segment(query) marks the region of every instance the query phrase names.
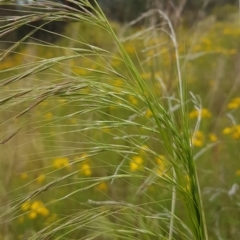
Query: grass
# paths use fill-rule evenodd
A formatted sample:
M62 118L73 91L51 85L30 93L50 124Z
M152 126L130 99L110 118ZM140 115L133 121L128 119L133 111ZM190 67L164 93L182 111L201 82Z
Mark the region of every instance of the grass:
M129 25L126 29L115 23L110 24L99 8L93 8L85 1L78 1L93 10L89 13L63 11L42 17L50 21L63 17L76 21L58 44L48 44L44 42L19 42L1 54L1 93L0 142L1 170L0 239L108 239L238 239L239 200L238 185L239 178L238 147L240 137L238 120L240 103L238 92L238 69L233 67L238 58L238 43L239 35L238 22L234 25L232 19L219 22L202 21L195 30L180 28L175 33L166 15L159 11L148 12L140 18L161 18L161 24L140 29ZM16 28L41 14L37 13L14 25ZM6 24L1 33L10 30L11 26Z

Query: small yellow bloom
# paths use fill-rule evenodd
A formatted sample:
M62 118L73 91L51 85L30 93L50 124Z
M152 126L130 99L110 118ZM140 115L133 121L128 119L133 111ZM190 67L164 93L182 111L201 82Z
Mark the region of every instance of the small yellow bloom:
M155 53L156 54L157 53L153 51L155 50L149 50L151 51L147 51L146 55L149 57L153 57Z
M202 132L201 131L197 131L195 134L195 136L196 137L192 138L192 144L197 147L201 147L203 144L204 140L204 136Z
M129 54L131 54L135 53L135 50L136 52L134 45L132 43L128 43L124 45L124 47L125 51Z
M150 79L151 75L151 73L149 72L145 72L141 74L141 77L145 80Z
M134 156L132 157L132 161L130 163L130 171L134 172L135 171L141 168L143 161L142 157L138 155L139 156Z
M147 154L145 153L149 151L149 149L147 145L142 145L140 148L140 153L143 154Z
M240 169L236 171L236 175L239 176L240 176Z
M106 183L105 182L101 182L97 187L98 190L105 192L108 190L108 187Z
M57 169L63 168L65 167L69 167L69 162L68 158L64 157L66 158L63 158L59 157L61 158L56 158L53 163L53 166Z
M71 124L75 124L74 125L78 123L79 122L78 119L74 118L71 118L70 120Z
M34 201L31 205L31 209L33 210L37 210L39 208L43 206L42 202L40 201Z
M232 128L228 127L227 127L223 129L222 133L226 135L231 133L232 132Z
M37 178L37 180L36 178L37 183L41 183L45 180L46 176L44 174L40 174Z
M87 163L83 163L81 166L80 171L83 175L87 176L91 176L92 175L92 171L90 165Z
M43 208L39 208L37 212L39 214L45 217L49 215L49 210L45 207L41 207Z
M34 201L31 205L31 209L33 214L34 212L33 216L35 213L46 217L48 214L49 216L49 211L44 205L41 201Z
M240 107L240 97L235 97L237 98L233 98L232 101L228 104L228 108L231 109L235 109Z
M124 83L122 79L116 79L115 81L114 79L113 85L117 87L120 87L124 85Z
M131 95L129 96L129 100L133 105L137 105L138 103L137 99L133 96Z
M89 155L86 153L82 153L81 156L82 159L88 159Z
M232 127L228 127L223 130L223 134L231 134L231 137L234 139L240 139L240 125L236 125Z
M75 73L83 76L88 74L88 71L84 68L82 68L74 66L72 69L73 72Z
M24 202L21 206L21 210L24 211L28 211L30 208L30 201L28 201Z
M102 129L102 131L106 133L110 133L111 132L111 128L110 128L106 126L105 125Z
M28 174L26 173L22 173L20 176L20 178L24 180L28 178Z
M216 135L212 133L208 135L210 141L212 142L216 142L218 139Z
M145 116L148 118L152 117L153 115L152 111L149 109L147 109L145 113Z
M36 211L31 211L28 215L30 219L34 219L38 216L37 215Z
M45 119L49 120L52 119L53 115L51 112L48 112L44 115Z
M155 159L158 165L157 170L157 174L161 176L163 175L165 169L165 165L166 159L164 155L158 155L160 156L156 157L156 159Z
M232 135L233 139L240 139L240 125L237 125L232 128L234 129Z
M201 118L211 118L212 115L208 109L204 108L200 109L199 111L197 110L192 110L194 111L190 112L189 117L193 119L194 118L198 118L199 115L201 115Z

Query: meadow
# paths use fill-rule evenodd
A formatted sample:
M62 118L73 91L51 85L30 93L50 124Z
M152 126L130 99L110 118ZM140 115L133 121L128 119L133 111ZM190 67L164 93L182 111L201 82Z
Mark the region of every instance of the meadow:
M95 13L96 18L76 15L80 20L70 24L58 43L50 44L43 42L23 42L1 54L0 71L0 232L0 240L11 239L93 239L101 240L114 239L165 239L188 240L199 239L240 240L240 194L239 190L240 172L239 152L240 140L240 36L239 15L237 11L220 18L211 15L189 28L183 24L174 30L165 15L159 14L160 24L145 26L132 24L127 26L112 22L108 23L99 9Z

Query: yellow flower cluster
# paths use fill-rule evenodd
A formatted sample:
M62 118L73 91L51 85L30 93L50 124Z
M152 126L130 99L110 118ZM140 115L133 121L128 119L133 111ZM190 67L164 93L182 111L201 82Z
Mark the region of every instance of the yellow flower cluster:
M53 163L54 168L58 169L68 167L66 168L70 168L69 161L69 159L65 157L59 157L61 158L56 158Z
M155 159L156 161L158 166L157 167L157 174L161 176L164 174L165 166L166 159L164 155L160 155Z
M29 219L34 219L38 217L38 216L42 216L45 217L49 215L49 211L46 207L42 202L43 201L36 201L32 202L28 201L21 205L21 210L25 212L28 211L29 211L28 215Z
M224 35L227 35L238 36L236 37L240 36L240 32L239 28L227 27L229 28L224 28L223 31Z
M134 172L135 171L141 169L143 162L143 158L139 155L135 155L137 156L133 156L131 161L130 164L130 171Z
M226 106L230 109L235 109L240 107L240 97L235 97L237 98L233 98L229 104Z
M223 134L227 135L231 135L233 139L240 139L240 125L236 125L234 126L225 128L224 130L223 128Z
M83 162L85 163L81 164L80 171L83 175L87 176L91 176L92 174L92 172L90 164L86 163L88 162Z
M197 131L195 134L195 136L196 137L192 138L192 144L197 147L201 147L203 145L204 141L204 135L201 131Z
M198 110L194 110L190 112L189 117L193 119L194 118L198 118L198 117L200 114L202 118L211 118L212 115L208 109L204 108L200 109L198 112Z

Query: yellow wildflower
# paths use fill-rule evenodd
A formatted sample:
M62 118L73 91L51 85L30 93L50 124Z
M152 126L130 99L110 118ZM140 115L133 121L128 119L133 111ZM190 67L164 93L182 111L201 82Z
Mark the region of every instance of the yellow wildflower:
M31 211L28 215L30 219L35 219L37 217L37 213L35 211Z
M232 132L232 128L228 127L227 127L223 129L222 133L226 135L231 133Z
M71 117L70 122L75 125L76 124L78 123L78 119L74 118L72 118Z
M208 135L210 141L212 142L216 142L218 139L216 135L212 133Z
M235 139L240 139L240 125L236 125L232 127L228 127L224 129L223 130L223 134L231 134L232 138Z
M53 166L57 169L63 168L65 167L69 167L69 162L68 158L64 157L66 158L63 158L59 157L61 158L56 158L53 163Z
M201 115L201 118L211 118L212 115L211 114L209 110L205 108L200 109L198 112L198 110L194 110L190 112L189 117L192 118L198 118L199 115Z
M92 175L92 171L90 165L87 163L83 163L81 166L80 170L83 175L87 176L91 176Z
M24 180L28 178L28 174L26 173L22 173L20 176L20 178Z
M37 212L41 215L45 217L49 215L49 210L45 207L41 207L43 208L39 208Z
M101 182L97 187L98 190L106 192L108 190L108 186L107 186L106 182Z
M81 159L89 160L88 159L89 155L86 153L82 153L81 155Z
M24 202L21 206L21 210L24 211L28 211L30 208L30 201L28 201Z
M130 171L134 172L135 171L141 168L141 166L143 162L143 161L142 157L138 155L139 156L134 156L132 157L132 161L130 163Z
M145 80L150 79L151 75L151 73L149 72L145 72L141 74L141 77Z
M233 127L233 131L232 136L234 139L240 139L240 125L237 125Z
M135 53L135 48L133 44L132 43L128 43L124 45L124 47L125 51L129 54L131 54Z
M45 119L49 120L52 119L53 115L51 112L48 112L44 115Z
M37 180L36 178L37 183L42 183L45 179L46 178L44 174L40 174L37 178Z
M143 154L144 154L149 151L149 149L147 145L142 145L140 148L140 153Z
M133 96L131 95L129 96L129 100L133 105L137 105L138 103L137 99Z
M202 132L201 131L197 131L195 134L195 136L196 137L192 138L192 144L197 147L201 147L203 144L204 140L204 136Z
M163 175L165 169L165 165L166 159L164 155L158 155L160 156L156 157L156 159L155 159L158 165L157 170L157 174L161 176Z
M116 79L115 81L114 79L113 85L117 87L120 87L124 85L124 83L122 79Z
M240 169L236 171L236 175L239 176L240 176Z
M151 110L149 109L147 109L145 113L145 116L148 118L152 117L153 114Z
M102 131L106 133L110 133L111 132L111 128L110 128L106 126L105 125L102 129Z
M237 98L233 98L229 104L227 105L229 109L235 109L240 107L240 97L235 97Z
M32 212L40 215L45 216L49 215L49 211L44 205L41 201L35 201L31 204L31 208ZM34 214L33 215L34 217Z
M84 68L82 68L74 66L72 69L73 72L80 75L87 75L88 73L88 71Z
M157 53L153 51L155 50L149 50L151 51L147 51L146 54L148 57L153 57L155 53L156 54Z

